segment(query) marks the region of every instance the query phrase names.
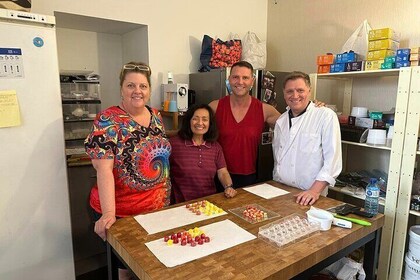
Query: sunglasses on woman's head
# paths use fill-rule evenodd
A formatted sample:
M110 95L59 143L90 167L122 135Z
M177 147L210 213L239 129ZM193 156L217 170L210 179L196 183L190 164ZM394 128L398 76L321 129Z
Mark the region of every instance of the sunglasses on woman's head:
M123 69L126 70L133 70L137 69L141 71L145 71L150 72L150 68L148 66L144 65L125 64L124 66L123 64Z

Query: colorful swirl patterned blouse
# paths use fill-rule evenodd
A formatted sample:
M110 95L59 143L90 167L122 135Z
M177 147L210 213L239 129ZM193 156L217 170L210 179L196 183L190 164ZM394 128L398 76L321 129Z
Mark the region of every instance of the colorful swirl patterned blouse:
M113 173L115 182L115 194L116 216L121 217L139 214L148 211L159 209L169 204L171 185L169 175L169 159L171 148L169 141L164 131L162 119L157 110L146 106L152 115L149 127L144 127L140 125L123 110L116 105L101 112L95 120L92 131L85 141L85 149L91 159L114 159ZM90 195L90 205L96 212L101 213L98 189L96 184L92 189Z

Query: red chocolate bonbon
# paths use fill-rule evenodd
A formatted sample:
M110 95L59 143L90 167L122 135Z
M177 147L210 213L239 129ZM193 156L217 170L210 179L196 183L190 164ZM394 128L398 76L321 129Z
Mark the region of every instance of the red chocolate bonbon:
M190 243L190 246L194 247L198 244L199 245L210 242L210 237L205 234L200 228L196 227L195 228L184 231L173 233L164 237L163 240L168 246L171 246L175 244L180 244L181 246L185 246Z

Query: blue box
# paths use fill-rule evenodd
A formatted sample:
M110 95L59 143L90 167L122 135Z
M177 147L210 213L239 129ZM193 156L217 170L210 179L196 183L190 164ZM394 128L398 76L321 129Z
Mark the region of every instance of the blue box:
M335 64L331 65L330 72L331 73L344 72L345 70L345 64L343 63L338 63L340 64Z
M397 68L404 67L408 67L410 66L410 62L408 61L404 62L396 62L395 67Z
M410 60L409 57L409 55L403 54L399 55L397 55L396 58L396 62L406 62Z
M355 62L357 59L357 54L353 52L344 52L346 53L338 54L336 56L336 63L338 64L351 62Z
M408 48L404 49L398 49L397 52L397 56L406 55L408 55L406 56L410 55L410 49Z

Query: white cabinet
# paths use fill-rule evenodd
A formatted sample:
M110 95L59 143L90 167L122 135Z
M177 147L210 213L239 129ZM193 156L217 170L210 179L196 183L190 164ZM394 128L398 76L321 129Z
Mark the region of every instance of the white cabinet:
M412 78L412 72L418 72L419 67L373 71L351 72L324 74L312 74L311 77L313 97L324 102L337 105L338 111L342 111L344 115L349 115L352 107L357 106L367 107L371 110L387 111L394 107L395 111L393 140L391 147L378 146L372 146L365 144L343 141L343 172L355 171L363 169L370 170L377 168L388 173L386 201L382 201L384 206L385 224L382 233L379 261L378 279L388 279L389 267L391 262L397 266L401 267L402 257L395 255L396 247L404 251L405 239L410 202L412 175L414 168L415 155L410 157L413 153L418 131L418 117L420 96L415 100L410 91L415 79ZM417 118L417 124L407 120ZM401 226L405 228L404 232L398 232ZM416 84L420 82L420 77L417 76ZM401 239L398 246L395 239ZM390 277L389 279L400 279L400 277ZM413 147L408 147L408 140ZM408 108L412 108L413 113L411 113ZM412 115L416 109L417 115ZM358 198L364 199L363 195ZM416 89L419 91L419 84Z

